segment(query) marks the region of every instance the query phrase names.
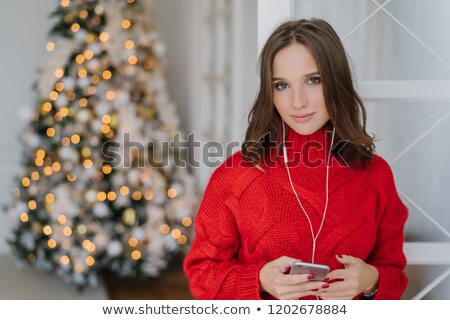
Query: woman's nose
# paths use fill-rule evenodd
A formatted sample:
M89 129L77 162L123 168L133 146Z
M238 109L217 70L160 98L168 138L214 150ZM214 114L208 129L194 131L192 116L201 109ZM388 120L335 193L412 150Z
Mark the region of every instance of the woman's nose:
M292 106L295 108L301 108L305 106L307 102L306 95L305 91L303 89L299 88L293 90L293 97Z

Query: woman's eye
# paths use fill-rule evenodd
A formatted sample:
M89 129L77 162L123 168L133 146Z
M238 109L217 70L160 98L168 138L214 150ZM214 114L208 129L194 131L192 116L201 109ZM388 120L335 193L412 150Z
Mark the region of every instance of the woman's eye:
M282 90L287 88L288 85L285 83L277 83L276 85L275 83L275 88L278 90Z
M311 84L313 85L322 83L321 82L321 80L319 76L314 77L310 78L309 78L307 82L307 84Z

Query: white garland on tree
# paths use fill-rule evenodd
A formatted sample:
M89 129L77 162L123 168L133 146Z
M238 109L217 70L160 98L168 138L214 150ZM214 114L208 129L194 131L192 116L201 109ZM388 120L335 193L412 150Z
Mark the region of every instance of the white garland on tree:
M18 187L14 189L14 202L8 210L19 218L10 243L20 263L27 262L44 271L51 272L80 287L97 285L99 275L105 268L126 276L156 276L167 266L172 253L186 253L192 233L192 219L198 204L196 181L186 168L175 167L170 161L165 167L153 166L168 156L173 161L172 151L161 148L161 143L172 141L174 134L179 133L180 120L175 105L170 99L164 73L166 47L148 20L151 15L152 1L94 0L62 1L59 13L61 18L60 31L66 28L64 35L53 41L54 47L38 76L39 111L32 116L30 126L25 129L23 140L27 150L27 162ZM124 159L129 156L129 162L110 163L103 147L106 141L120 144L116 151ZM131 142L145 146L145 153L133 151L128 156L124 138L127 133ZM155 142L151 148L148 142Z

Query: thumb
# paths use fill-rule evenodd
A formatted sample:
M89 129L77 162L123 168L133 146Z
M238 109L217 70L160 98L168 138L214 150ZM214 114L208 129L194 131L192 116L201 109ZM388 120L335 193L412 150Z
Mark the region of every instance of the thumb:
M358 262L358 259L354 257L349 255L343 255L345 254L338 255L337 253L336 258L337 260L347 268L349 266Z
M292 264L294 261L298 261L299 259L292 258L292 257L283 256L279 258L278 258L276 262L276 264L280 270L281 272L285 272L289 270L290 269Z

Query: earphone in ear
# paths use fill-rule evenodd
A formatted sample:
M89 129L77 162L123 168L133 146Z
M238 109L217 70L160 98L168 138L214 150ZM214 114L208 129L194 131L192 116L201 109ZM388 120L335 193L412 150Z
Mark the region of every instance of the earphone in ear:
M284 162L287 168L288 164L287 153L285 143L285 139L283 138L283 154ZM284 137L285 132L284 134L284 121L283 123L283 135Z

